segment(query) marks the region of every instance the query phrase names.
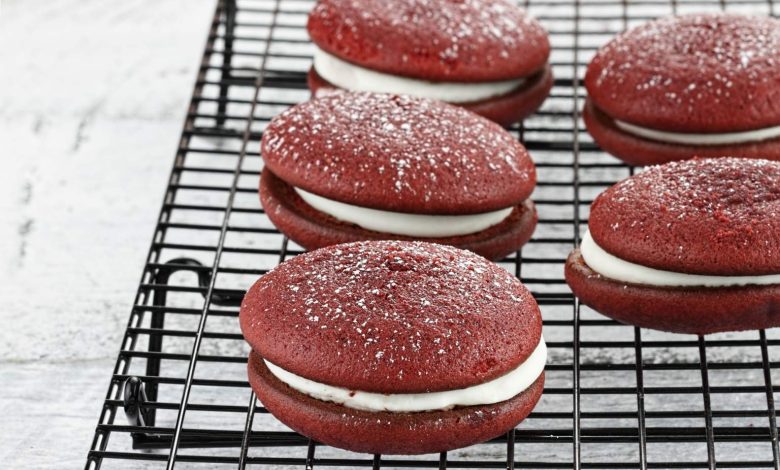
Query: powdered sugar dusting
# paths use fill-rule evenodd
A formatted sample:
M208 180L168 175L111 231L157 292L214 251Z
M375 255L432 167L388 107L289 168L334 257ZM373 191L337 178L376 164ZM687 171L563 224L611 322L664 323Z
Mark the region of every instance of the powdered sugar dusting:
M338 93L296 106L274 119L263 135L263 157L273 172L289 183L325 197L348 203L381 209L425 213L453 213L478 212L512 206L526 199L533 188L536 171L523 146L498 125L460 108L431 100L403 96L362 93Z
M727 129L742 130L780 123L780 98L773 98L780 83L780 20L766 17L718 13L688 15L666 18L644 24L619 36L600 49L588 69L586 83L589 93L598 106L614 117L638 124L648 121L649 127L677 131L682 121L705 132L720 130L713 127L715 121L725 121ZM748 104L758 108L737 122L723 114L738 114ZM656 117L646 117L649 108Z
M469 383L479 383L508 371L530 353L536 345L540 323L538 308L530 294L515 277L481 257L455 248L419 242L381 241L339 245L303 255L281 265L261 279L250 291L241 312L242 328L253 347L273 362L302 376L326 383L336 381L340 385L368 391L453 389ZM312 365L307 350L298 357L288 351L317 347L312 355L318 358ZM284 357L277 357L279 343L286 343ZM263 335L258 341L252 332L263 330Z
M600 195L592 206L589 226L595 241L607 251L623 259L640 264L679 272L722 275L780 274L780 162L731 158L697 159L652 167L637 175L622 181Z

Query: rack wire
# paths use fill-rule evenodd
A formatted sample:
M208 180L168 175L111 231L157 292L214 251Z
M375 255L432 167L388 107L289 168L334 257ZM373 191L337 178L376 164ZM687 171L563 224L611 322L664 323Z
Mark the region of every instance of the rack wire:
M556 79L552 95L538 113L510 130L524 142L537 163L539 182L534 196L541 219L531 243L500 263L524 281L541 305L550 357L545 394L533 414L510 433L490 442L443 454L408 457L357 454L320 445L289 430L270 415L250 391L244 368L248 351L237 325L238 306L245 290L258 276L303 250L277 232L262 211L256 193L262 164L258 148L262 131L273 116L308 97L305 80L312 52L304 27L311 0L222 0L218 1L155 232L88 457L85 468L466 468L545 469L780 468L775 402L778 385L780 334L774 330L711 335L706 338L644 330L614 323L577 302L563 280L563 262L587 225L588 207L595 195L636 170L599 151L585 131L580 116L585 94L580 82L587 63L597 48L620 31L660 15L697 11L725 10L777 15L780 11L772 0L697 1L635 0L545 0L522 3L550 30Z

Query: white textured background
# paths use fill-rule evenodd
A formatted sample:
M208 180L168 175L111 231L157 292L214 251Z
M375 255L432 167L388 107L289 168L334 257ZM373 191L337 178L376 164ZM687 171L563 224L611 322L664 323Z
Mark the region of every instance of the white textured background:
M214 7L212 0L1 0L0 9L0 383L0 468L82 468L124 327L149 244Z

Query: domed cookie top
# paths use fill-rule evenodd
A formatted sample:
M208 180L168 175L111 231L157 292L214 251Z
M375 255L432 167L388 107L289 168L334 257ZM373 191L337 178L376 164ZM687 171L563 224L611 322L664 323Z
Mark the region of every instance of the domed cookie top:
M662 270L686 273L730 276L780 274L780 162L730 158L713 159L696 159L656 166L618 183L598 196L590 208L589 229L595 242L610 254L627 261Z
M243 334L254 350L273 364L309 380L355 390L386 393L416 393L459 389L490 381L517 367L534 351L541 338L541 318L536 302L520 281L498 266L470 252L440 245L419 242L375 241L332 246L302 255L282 264L261 278L247 293L241 308L240 322Z
M744 131L780 125L780 20L767 17L719 13L686 15L652 21L621 34L598 51L587 70L585 84L589 95L597 107L614 119L653 129L680 132L700 132L704 133Z
M459 214L480 213L518 205L532 193L536 179L534 166L524 147L500 126L461 108L435 101L404 96L344 92L313 100L296 106L278 116L269 125L263 134L262 153L266 166L287 183L323 197L354 205L397 212L436 214Z
M547 34L539 23L511 2L503 0L320 0L309 15L308 30L314 43L323 50L342 59L370 69L392 74L429 80L456 82L495 81L527 76L541 69L547 61L550 50Z

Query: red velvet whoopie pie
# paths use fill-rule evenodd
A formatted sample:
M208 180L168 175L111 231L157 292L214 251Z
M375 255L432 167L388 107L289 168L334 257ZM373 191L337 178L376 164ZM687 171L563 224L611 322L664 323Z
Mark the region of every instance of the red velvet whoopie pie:
M589 132L603 149L630 164L647 165L691 158L728 156L780 160L780 20L763 16L748 16L726 13L684 15L652 21L621 34L600 49L588 67L585 79L588 96L583 116Z
M421 242L367 241L328 247L295 257L264 275L248 290L240 310L240 328L252 349L248 366L249 382L265 408L290 428L321 443L358 452L390 454L421 454L447 451L494 438L513 428L529 414L542 394L547 350L541 335L542 322L537 303L519 280L503 269L473 253L452 247Z
M595 310L624 323L671 332L703 334L780 326L780 161L723 157L714 159L695 159L652 167L611 187L596 198L591 207L588 228L580 247L569 256L565 268L566 280L576 296Z
M338 89L384 93L406 94L456 103L505 126L518 122L534 112L546 98L553 84L553 77L548 63L550 48L547 33L538 22L509 0L319 0L310 14L307 27L310 36L316 47L313 66L309 73L309 85L314 96L321 96Z
M345 92L320 98L295 106L275 118L262 135L262 155L265 165L260 182L260 197L266 213L279 230L307 249L354 241L375 239L424 240L468 249L491 259L498 259L515 251L531 237L537 218L535 208L529 197L535 186L535 167L524 147L500 126L467 110L441 102L408 96Z

